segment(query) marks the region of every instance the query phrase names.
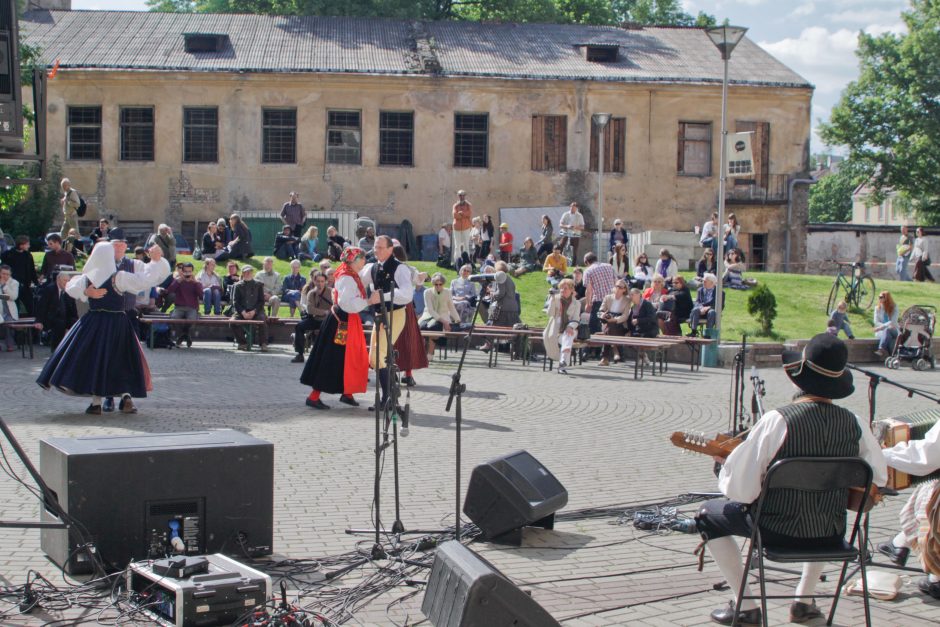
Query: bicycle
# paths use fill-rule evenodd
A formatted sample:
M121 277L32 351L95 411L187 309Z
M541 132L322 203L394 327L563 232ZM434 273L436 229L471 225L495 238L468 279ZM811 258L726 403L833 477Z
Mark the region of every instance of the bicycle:
M827 315L835 309L840 299L840 292L847 304L866 310L870 309L874 302L876 291L874 280L865 268L864 262L845 263L832 261L839 266L839 272L835 278L828 298L826 311ZM848 277L842 270L846 267L851 267L852 271Z

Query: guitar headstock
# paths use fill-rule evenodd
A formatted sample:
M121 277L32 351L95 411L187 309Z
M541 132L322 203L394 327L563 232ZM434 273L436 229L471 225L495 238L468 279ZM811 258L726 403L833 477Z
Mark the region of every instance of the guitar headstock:
M679 431L672 434L669 440L676 446L688 450L712 456L723 457L727 457L730 453L741 441L736 438L722 437L712 438L701 432L685 431Z

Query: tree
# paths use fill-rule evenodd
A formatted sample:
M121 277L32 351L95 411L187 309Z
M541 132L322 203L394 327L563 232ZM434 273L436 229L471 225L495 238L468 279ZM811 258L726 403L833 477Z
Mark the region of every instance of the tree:
M865 172L849 161L843 161L835 172L822 178L809 189L809 222L847 222L851 220L852 214L852 193L867 178Z
M761 335L766 336L772 336L773 321L777 316L775 296L767 285L762 283L755 288L753 292L749 295L747 302L747 310L750 315L755 315L761 325Z
M940 53L940 3L936 0L911 0L910 10L901 14L907 26L907 34L859 35L858 55L860 67L859 79L848 85L828 122L820 127L821 138L829 144L848 146L850 159L869 175L868 184L873 190L873 201L880 202L890 190L909 199L914 212L924 220L935 224L940 223Z
M41 63L41 52L39 48L20 42L19 51L21 86L32 87L34 69L44 69ZM24 185L16 185L9 187L0 187L0 214L9 210L25 199L28 193L28 187ZM34 164L19 166L0 166L0 178L22 179L36 176L36 168ZM24 102L23 106L24 128L24 143L28 143L30 133L35 122L35 112Z
M618 21L647 25L668 25L710 27L716 25L716 18L703 12L699 12L697 16L693 16L682 10L679 0L613 0L611 4Z

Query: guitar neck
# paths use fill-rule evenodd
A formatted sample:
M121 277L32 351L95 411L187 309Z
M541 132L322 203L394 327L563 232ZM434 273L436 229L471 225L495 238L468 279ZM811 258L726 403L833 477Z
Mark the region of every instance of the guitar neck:
M739 438L720 434L715 439L708 439L703 436L687 432L676 432L669 438L673 445L687 450L712 456L723 457L727 457L743 440Z

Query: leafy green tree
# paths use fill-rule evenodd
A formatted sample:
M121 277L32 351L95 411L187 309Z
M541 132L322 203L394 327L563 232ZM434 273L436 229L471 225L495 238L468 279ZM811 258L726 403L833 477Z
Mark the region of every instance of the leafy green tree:
M777 316L776 303L776 299L774 294L766 284L760 283L750 294L747 301L747 310L750 315L756 315L758 321L761 325L761 335L766 336L772 336L773 321Z
M703 12L694 17L683 10L679 0L612 0L611 5L618 21L647 25L670 25L707 27L716 25L716 18Z
M40 184L31 187L15 186L23 192L14 204L7 206L5 200L1 201L5 210L0 212L0 225L4 232L13 236L24 234L34 238L44 237L57 215L61 215L59 209L59 183L63 174L60 162L56 156L47 163L46 176Z
M901 14L908 29L906 34L887 33L879 36L860 33L858 52L860 74L858 80L849 84L826 124L820 125L821 138L830 145L843 145L849 148L849 158L870 175L868 183L874 190L873 200L878 203L888 191L894 191L910 199L914 212L924 220L935 224L940 223L940 53L940 3L936 0L910 0L910 10Z
M809 222L848 222L852 216L852 193L866 178L866 173L850 161L845 161L840 164L839 169L831 174L822 178L809 189Z
M34 69L43 69L41 62L41 52L39 48L21 42L19 47L21 86L32 86ZM26 185L15 185L10 187L0 187L0 215L25 199L29 191ZM35 163L21 166L0 166L0 178L23 179L37 176L37 168ZM23 103L23 115L25 124L24 133L24 142L28 142L29 136L32 131L32 126L35 122L35 113L31 107Z

